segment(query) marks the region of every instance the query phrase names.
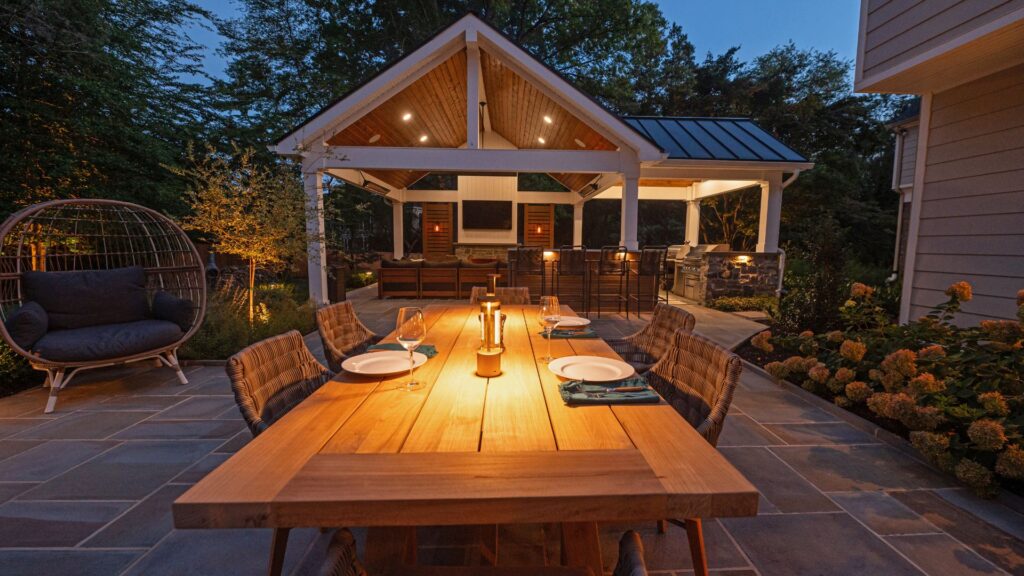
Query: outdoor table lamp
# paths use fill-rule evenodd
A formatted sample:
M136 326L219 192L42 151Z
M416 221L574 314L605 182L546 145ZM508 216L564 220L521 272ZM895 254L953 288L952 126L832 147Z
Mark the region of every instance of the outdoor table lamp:
M493 377L501 374L501 354L503 350L503 327L505 319L505 315L501 313L500 302L496 296L496 284L500 275L491 273L488 277L488 283L486 295L480 301L481 345L477 352L477 375L484 377Z

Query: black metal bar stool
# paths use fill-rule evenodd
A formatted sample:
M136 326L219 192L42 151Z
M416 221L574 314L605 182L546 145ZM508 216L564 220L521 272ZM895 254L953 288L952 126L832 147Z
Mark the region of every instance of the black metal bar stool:
M606 246L601 248L599 259L595 264L595 268L590 277L590 294L597 307L598 317L600 318L604 302L611 300L617 302L617 311L621 312L624 305L628 307L627 293L628 289L628 250L623 246ZM609 278L617 284L614 290L608 290L608 282Z
M626 315L628 319L630 303L635 303L637 316L640 317L645 305L649 305L649 309L653 310L658 301L668 303L667 294L662 296L662 285L665 267L667 263L667 246L644 246L640 251L635 267L628 267L629 278L636 280L627 290L627 306Z
M577 246L565 245L558 249L558 259L554 276L554 286L553 291L561 303L578 303L579 307L574 309L589 316L589 303L587 250L585 246Z
M538 302L540 296L547 294L546 285L546 274L544 258L544 248L537 246L517 246L513 253L513 259L509 286L530 288L531 297L536 294Z

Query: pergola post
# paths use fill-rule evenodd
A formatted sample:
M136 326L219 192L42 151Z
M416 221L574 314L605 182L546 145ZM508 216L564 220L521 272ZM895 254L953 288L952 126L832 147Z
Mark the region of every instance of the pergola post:
M637 174L630 175L624 174L621 203L620 244L630 250L636 250L638 246L637 236L639 189Z
M403 208L403 203L396 200L391 200L393 223L393 259L401 259L404 255L404 231Z
M309 295L311 300L318 306L327 304L327 276L326 269L327 259L325 241L324 205L323 198L323 171L303 172L304 189L306 196L307 261L308 267Z
M573 205L573 245L579 246L583 244L583 220L584 202L579 202Z
M687 201L686 206L685 229L684 228L685 240L692 247L699 245L700 219L700 200L696 199Z
M777 252L779 247L779 232L781 216L782 197L783 193L781 174L771 175L768 180L761 183L761 199L759 215L758 241L756 248L757 252Z

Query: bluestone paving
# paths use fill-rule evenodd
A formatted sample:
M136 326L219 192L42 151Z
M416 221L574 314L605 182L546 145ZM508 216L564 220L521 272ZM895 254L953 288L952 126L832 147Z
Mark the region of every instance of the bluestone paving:
M189 385L179 385L172 371L147 363L85 372L63 391L55 414L42 415L47 391L39 387L0 400L0 534L13 537L0 552L0 574L22 574L256 574L265 572L270 533L265 530L187 531L172 529L171 502L252 439L235 405L223 366L186 366ZM955 481L839 419L827 405L771 380L747 366L718 446L762 493L758 518L705 520L705 538L714 576L816 575L1024 573L1024 517L997 501L981 501L956 486ZM653 574L681 576L693 573L684 531L674 527L660 536L653 521L601 527L606 568L610 569L619 535L628 527L641 531ZM558 562L560 547L557 527L502 526L499 564ZM420 562L439 564L480 562L475 530L459 527L419 529ZM764 327L736 316L681 303L697 317L696 331L732 348ZM392 330L398 306L447 302L438 300L376 300L374 287L349 294L366 325L382 335ZM330 535L307 529L292 532L286 574L316 574ZM618 338L640 329L651 316L604 314L592 324L603 337ZM304 338L315 355L322 350L315 332ZM358 543L363 547L365 530L354 528ZM18 533L26 521L34 528L29 534Z

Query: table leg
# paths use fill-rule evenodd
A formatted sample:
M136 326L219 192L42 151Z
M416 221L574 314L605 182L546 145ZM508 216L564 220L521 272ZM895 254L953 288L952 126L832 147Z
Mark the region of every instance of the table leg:
M491 566L497 566L499 545L498 540L498 526L493 524L477 526L477 537L480 548L480 555L483 562Z
M275 528L272 536L271 551L269 562L268 571L268 576L279 576L282 574L288 539L290 528Z
M701 519L685 519L684 523L692 558L694 568L695 576L708 576L708 571L707 560L705 550Z
M367 529L366 558L366 565L370 573L381 572L398 564L413 565L417 563L417 552L416 531L414 527L371 527Z
M571 523L562 523L562 532L561 547L562 563L567 566L576 566L589 567L594 574L604 574L598 527L595 522L573 522Z

